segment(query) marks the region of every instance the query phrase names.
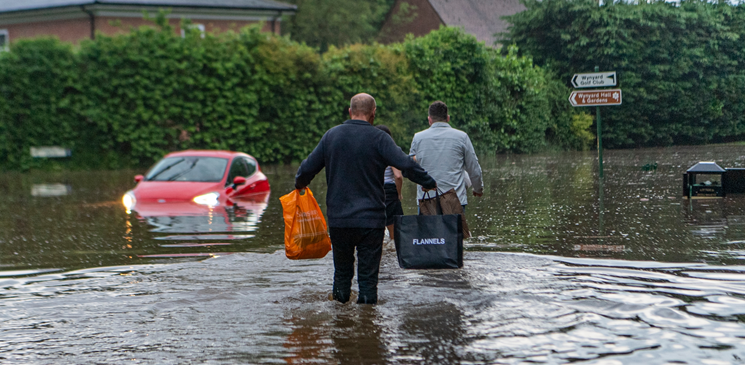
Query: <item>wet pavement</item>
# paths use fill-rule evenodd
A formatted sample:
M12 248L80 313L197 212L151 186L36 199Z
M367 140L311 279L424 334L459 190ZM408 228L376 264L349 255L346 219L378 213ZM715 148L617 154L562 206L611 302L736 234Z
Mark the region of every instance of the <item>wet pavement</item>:
M699 160L716 160L722 167L745 167L745 149L737 145L606 151L604 191L599 195L594 153L500 156L480 159L485 172L486 196L469 202L468 218L474 237L467 242L464 269L451 271L412 271L399 269L392 246L387 244L381 269L380 304L376 306L343 305L329 300L333 268L330 255L321 260L289 261L282 252L283 226L278 197L292 189L293 167L264 167L274 192L266 200L189 215L143 216L136 212L127 214L118 199L133 186L132 177L141 171L0 174L0 342L0 363L165 363L302 363L377 364L442 363L735 364L745 364L745 197L691 201L682 199L682 172ZM415 214L413 185L404 185L405 214ZM311 186L323 209L324 183L321 175ZM657 163L657 170L645 171L643 165Z

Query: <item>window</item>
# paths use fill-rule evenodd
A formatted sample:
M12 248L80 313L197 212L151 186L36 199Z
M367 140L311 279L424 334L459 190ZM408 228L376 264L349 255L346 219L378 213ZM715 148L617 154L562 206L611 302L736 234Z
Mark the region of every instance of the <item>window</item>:
M247 173L246 177L253 175L257 170L257 165L256 161L250 158L246 158L244 157L246 163L248 167L248 175Z
M233 159L228 178L226 182L226 186L232 184L235 177L239 176L244 177L248 177L249 170L244 159L239 157Z
M186 27L186 29L181 28L181 36L184 37L186 36L186 30L197 30L201 33L201 38L205 38L205 26L202 24L191 24Z
M218 182L222 179L228 160L223 158L204 157L196 156L187 156L183 157L171 157L163 159L148 172L145 178L146 181L182 181L205 182Z
M9 42L9 34L7 29L0 29L0 51L6 51L8 50Z
M714 185L712 186L717 186L721 185L722 174L701 174L699 173L694 175L696 185L697 184L701 184L709 186Z

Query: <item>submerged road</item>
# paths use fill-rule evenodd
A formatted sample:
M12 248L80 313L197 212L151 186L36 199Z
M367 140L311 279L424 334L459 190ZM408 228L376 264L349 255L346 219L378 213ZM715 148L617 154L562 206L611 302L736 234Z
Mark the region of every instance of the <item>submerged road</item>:
M745 356L745 267L714 267L701 264L675 264L548 257L520 254L467 252L464 270L406 271L398 268L394 253L389 247L384 254L380 288L381 302L377 307L329 301L332 274L331 256L320 260L288 261L281 251L273 254L240 253L202 261L176 264L102 268L0 281L0 362L9 364L178 363L336 363L343 364L478 363L516 364L528 361L553 364L584 361L606 364L659 364L671 362L687 364L739 364Z

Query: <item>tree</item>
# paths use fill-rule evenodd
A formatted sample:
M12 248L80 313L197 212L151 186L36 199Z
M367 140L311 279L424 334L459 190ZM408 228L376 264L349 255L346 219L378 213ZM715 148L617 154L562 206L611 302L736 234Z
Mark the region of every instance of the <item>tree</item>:
M608 147L623 147L705 143L737 139L745 135L745 102L738 96L745 85L745 71L740 65L745 56L741 41L745 38L745 6L719 2L688 0L676 5L660 1L636 4L610 2L600 7L594 0L524 0L527 10L507 18L511 24L509 40L534 57L537 64L551 68L567 85L573 73L593 71L595 65L604 70L618 71L619 86L623 89L623 105L610 108L603 112L604 142Z
M292 2L297 5L296 15L287 17L283 22L282 30L283 34L289 34L292 39L299 42L304 42L308 45L317 48L322 52L327 51L330 46L342 46L357 43L370 43L375 40L385 19L395 0L293 0Z

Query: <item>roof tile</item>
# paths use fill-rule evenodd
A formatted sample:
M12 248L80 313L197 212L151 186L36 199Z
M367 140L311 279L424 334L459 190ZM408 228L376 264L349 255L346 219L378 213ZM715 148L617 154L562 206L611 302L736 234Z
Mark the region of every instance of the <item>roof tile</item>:
M22 1L12 0L0 0L0 13L19 11L34 10L63 7L99 4L126 5L149 6L158 6L162 7L175 6L193 7L237 9L249 9L294 11L296 6L272 0L26 0Z
M501 19L502 16L511 15L525 10L525 7L517 0L428 0L445 24L449 26L459 26L464 28L466 32L475 35L479 41L485 41L488 46L494 45L496 39L495 34L507 31L508 24L505 20Z

